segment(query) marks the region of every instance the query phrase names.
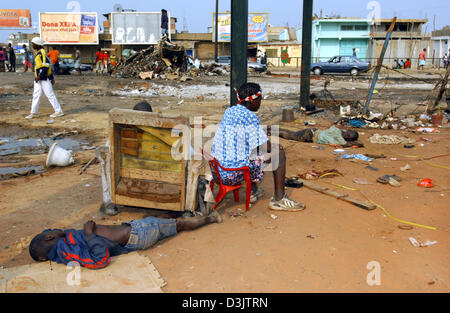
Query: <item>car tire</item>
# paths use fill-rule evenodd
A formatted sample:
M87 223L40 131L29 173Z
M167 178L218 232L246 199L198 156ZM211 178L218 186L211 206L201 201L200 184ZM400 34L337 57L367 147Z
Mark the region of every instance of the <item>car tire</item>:
M322 74L322 70L319 68L314 68L313 70L314 74L320 76Z
M354 76L358 75L359 71L357 68L354 68L350 70L350 74L353 76Z

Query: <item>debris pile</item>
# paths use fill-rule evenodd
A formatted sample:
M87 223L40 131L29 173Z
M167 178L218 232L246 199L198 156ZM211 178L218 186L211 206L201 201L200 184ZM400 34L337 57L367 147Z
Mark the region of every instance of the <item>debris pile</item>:
M197 59L194 60L188 56L184 47L179 45L168 42L166 39L161 39L156 46L151 46L139 52L135 53L126 59L121 60L113 72L113 76L124 78L140 78L144 80L160 79L177 80L184 82L192 77L203 75L213 76L224 75L229 75L229 67L215 62L202 63Z
M133 77L140 77L143 79L150 79L164 75L171 77L180 75L180 73L186 72L188 63L187 59L187 55L184 47L169 43L165 39L161 39L156 46L151 46L143 50L132 55L128 58L119 62L113 72L113 76L126 78Z
M357 128L366 128L385 129L402 130L421 127L428 127L435 126L432 119L433 118L426 114L415 115L411 115L395 117L390 113L386 115L380 113L376 113L370 112L370 115L366 115L360 114L353 116L342 115L338 122L338 124L351 126Z

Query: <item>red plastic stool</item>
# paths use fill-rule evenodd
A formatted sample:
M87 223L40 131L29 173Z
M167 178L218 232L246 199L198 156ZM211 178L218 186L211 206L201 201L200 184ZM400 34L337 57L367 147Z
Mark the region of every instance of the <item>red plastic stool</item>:
M243 185L229 186L223 184L220 176L219 167L223 170L228 172L237 171L244 171L244 180L246 183L247 190L246 191L246 211L248 211L250 203L251 189L250 171L248 167L236 168L225 168L221 166L217 159L216 160L213 156L201 149L201 152L208 162L213 173L217 178L219 182L219 191L215 199L215 204L212 209L213 211L216 207L223 199L228 192L233 191L234 193L235 202L239 202L239 188ZM213 179L210 184L211 191L213 191L215 183Z

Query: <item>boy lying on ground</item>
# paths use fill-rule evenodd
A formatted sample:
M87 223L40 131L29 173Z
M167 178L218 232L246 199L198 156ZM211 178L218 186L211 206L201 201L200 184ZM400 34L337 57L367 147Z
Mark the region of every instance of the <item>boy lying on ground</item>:
M304 209L305 205L289 198L285 193L285 185L286 159L285 152L281 146L271 144L266 133L262 128L260 124L260 120L255 113L258 111L261 105L262 91L260 85L253 83L246 83L236 90L239 104L232 107L226 110L214 138L212 149L212 154L224 168L239 168L248 166L250 170L250 178L252 182L252 191L251 202L253 203L262 196L263 191L255 185L263 180L263 165L272 159L272 169L274 177L274 195L268 207L273 210L294 211L300 211ZM220 175L224 185L238 185L242 183L243 179L243 171L235 171L231 172L225 171L219 168ZM265 159L262 151L266 151L270 154L270 158Z
M298 131L293 131L285 129L279 128L279 137L290 140L300 141L301 142L316 142L315 139L317 139L317 134L321 132L315 128L305 129ZM359 136L357 132L353 130L341 130L342 138L347 142L342 147L362 146L364 145L357 141Z
M216 222L222 222L222 218L216 210L208 216L198 216L190 218L166 219L148 217L141 220L136 220L120 225L98 225L91 220L84 224L84 230L77 230L71 229L63 231L58 229L46 230L34 237L30 243L29 248L30 257L39 262L50 260L57 263L67 264L72 261L78 262L81 266L92 269L100 269L105 267L110 263L111 257L135 251L148 249L160 240L173 236L182 231L193 230L205 225Z

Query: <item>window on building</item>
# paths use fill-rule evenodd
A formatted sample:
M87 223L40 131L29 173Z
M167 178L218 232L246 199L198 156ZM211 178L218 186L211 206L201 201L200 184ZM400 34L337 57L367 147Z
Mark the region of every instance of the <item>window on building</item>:
M344 31L353 31L353 25L341 25L341 30Z
M268 58L277 58L278 56L278 49L267 49L265 50L267 57Z
M366 25L355 25L355 30L358 31L366 31L368 30L368 26Z

